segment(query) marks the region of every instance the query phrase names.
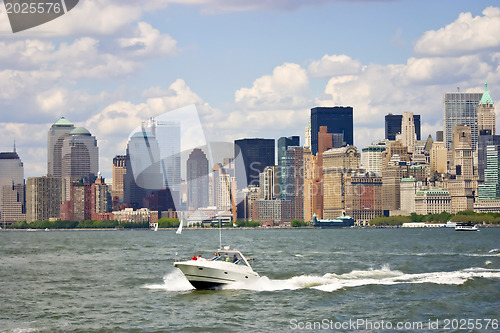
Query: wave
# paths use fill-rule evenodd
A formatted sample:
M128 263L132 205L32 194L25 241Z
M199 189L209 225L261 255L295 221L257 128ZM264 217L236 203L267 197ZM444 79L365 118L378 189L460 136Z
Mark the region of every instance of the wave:
M500 252L500 249L495 248L495 249L490 250L489 253Z
M370 285L422 284L426 283L446 285L460 285L471 279L478 278L493 278L500 279L500 269L492 269L475 267L449 272L433 272L409 274L396 270L391 270L388 265L378 269L356 270L343 274L328 273L322 276L314 275L301 275L286 279L271 279L265 276L261 277L257 280L249 282L237 282L223 287L224 290L278 291L286 290L313 289L327 292ZM175 271L164 276L164 284L154 284L142 286L151 290L182 291L188 291L194 289L180 271Z

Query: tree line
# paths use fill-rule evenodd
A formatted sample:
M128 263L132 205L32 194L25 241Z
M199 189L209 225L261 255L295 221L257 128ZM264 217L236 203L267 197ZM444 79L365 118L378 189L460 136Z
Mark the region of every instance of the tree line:
M424 215L420 214L412 213L408 216L380 216L375 218L370 221L370 225L384 225L393 226L402 225L403 223L420 222L447 223L447 221L460 222L471 222L475 224L500 224L500 213L478 213L471 211L465 211L454 214L443 212L436 214L428 214Z

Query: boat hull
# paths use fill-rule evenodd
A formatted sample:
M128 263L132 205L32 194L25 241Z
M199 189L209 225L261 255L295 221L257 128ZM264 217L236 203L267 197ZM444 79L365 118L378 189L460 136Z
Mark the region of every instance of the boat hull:
M179 268L189 282L197 289L217 289L225 285L237 282L245 282L255 280L259 278L259 275L246 266L238 265L232 263L224 262L200 261L186 261L173 263L175 267Z

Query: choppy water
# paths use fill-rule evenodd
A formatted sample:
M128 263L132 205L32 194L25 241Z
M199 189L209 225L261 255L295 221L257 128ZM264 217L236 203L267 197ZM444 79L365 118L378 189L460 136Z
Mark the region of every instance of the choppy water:
M195 291L172 264L177 259L186 259L199 252L208 257L218 246L218 230L184 230L182 235L176 235L174 231L4 231L0 232L0 332L46 332L61 331L84 332L243 332L283 332L299 330L361 331L425 331L497 331L500 317L500 228L490 228L475 232L457 232L453 230L437 229L248 230L223 230L223 241L255 260L252 267L263 277L256 283L235 285L223 290L209 291Z

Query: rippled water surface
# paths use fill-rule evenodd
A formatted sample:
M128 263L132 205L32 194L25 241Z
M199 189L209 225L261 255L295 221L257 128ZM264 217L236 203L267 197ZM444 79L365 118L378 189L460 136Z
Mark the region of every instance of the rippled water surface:
M147 231L0 231L0 332L50 332L54 331L93 332L242 332L293 331L301 329L319 331L388 331L399 323L408 327L421 324L423 329L474 331L482 324L481 331L497 331L500 317L500 228L487 228L477 232L456 232L450 229L351 229L329 230L308 229L292 230L223 230L223 243L241 251L244 255L255 259L251 265L262 277L254 284L236 284L222 290L196 291L173 265L174 260L187 259L194 254L211 255L218 246L219 235L217 230L184 230L180 236L171 230Z

